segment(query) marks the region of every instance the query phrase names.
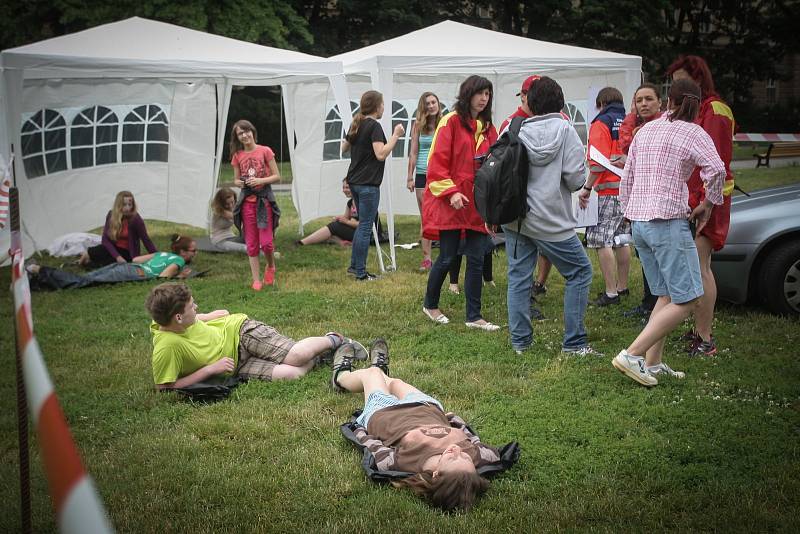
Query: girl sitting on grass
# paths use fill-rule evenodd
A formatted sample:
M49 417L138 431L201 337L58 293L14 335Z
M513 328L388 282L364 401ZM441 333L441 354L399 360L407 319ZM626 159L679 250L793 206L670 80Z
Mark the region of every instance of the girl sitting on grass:
M234 220L233 211L236 204L236 193L231 189L227 187L222 187L215 195L211 203L212 211L212 219L210 237L211 245L219 252L239 252L243 253L247 251L244 239L240 236L235 235L232 229L234 225Z

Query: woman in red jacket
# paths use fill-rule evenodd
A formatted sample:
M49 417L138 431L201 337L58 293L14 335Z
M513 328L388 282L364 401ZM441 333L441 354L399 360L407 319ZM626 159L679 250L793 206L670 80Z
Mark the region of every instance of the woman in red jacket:
M724 246L729 229L731 196L734 186L734 178L730 168L732 156L732 141L735 128L735 121L731 110L720 98L716 91L710 70L704 59L697 56L688 55L679 57L667 68L667 73L674 80L689 78L695 81L701 88L702 96L700 111L695 123L699 125L709 134L726 169L726 177L723 189L723 204L714 208L708 222L695 237L700 263L704 294L695 312L695 327L684 335L684 339L689 343L688 352L692 355L714 355L717 351L712 335L712 327L717 291L715 280L711 268L711 253L720 249ZM688 182L689 194L689 206L692 210L705 199L705 191L699 173L699 169L695 169Z
M473 197L474 174L480 163L476 157L486 153L489 147L497 138L497 132L491 121L493 84L487 79L473 74L461 84L454 110L442 118L435 132L429 154L426 186L423 202L423 235L432 238L439 232L440 253L429 274L423 310L426 316L437 323L445 324L450 321L439 309L441 287L458 252L459 242L463 234L465 241L464 254L468 257L464 284L466 301L466 326L489 331L498 330L498 326L483 320L481 312L482 269L487 237L484 223L474 206Z

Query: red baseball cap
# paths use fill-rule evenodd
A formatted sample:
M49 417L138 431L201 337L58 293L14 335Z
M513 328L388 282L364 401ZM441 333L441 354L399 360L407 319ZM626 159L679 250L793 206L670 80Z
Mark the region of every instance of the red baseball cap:
M518 96L527 93L534 81L535 82L542 77L538 75L532 75L525 79L522 85L520 92L515 95Z

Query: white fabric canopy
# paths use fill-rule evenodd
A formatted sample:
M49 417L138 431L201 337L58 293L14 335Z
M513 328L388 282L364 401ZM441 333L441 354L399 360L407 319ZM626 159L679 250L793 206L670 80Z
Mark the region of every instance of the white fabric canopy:
M450 21L446 21L411 33L331 58L342 62L347 79L350 98L356 104L364 90L375 89L383 92L386 110L381 122L388 138L393 125L403 121L409 131L420 93L433 90L448 107L452 106L460 84L468 75L479 74L490 79L494 86L494 122L498 125L517 108L520 102L516 95L524 79L531 74L547 75L557 80L563 88L571 116L577 119L576 126L585 129L586 100L590 87L614 86L630 96L641 81L641 57L528 39ZM320 180L314 184L295 179L293 198L304 223L321 216L341 213L344 200L339 191L341 179L346 173L350 160L337 158L323 159L321 149L309 145L308 149L317 151L307 155L321 165ZM394 236L393 214L418 214L415 197L405 189L408 164L407 158L408 142L404 140L403 157L388 158L382 189L381 211L388 214L390 239ZM322 99L327 91L312 84L296 88L310 99ZM330 95L324 113L331 109L334 102ZM310 114L305 120L315 120Z
M262 46L136 17L5 51L0 56L0 110L0 154L6 159L14 145L16 184L19 189L26 253L44 247L59 235L101 226L117 191L130 190L135 195L141 216L204 227L207 223L208 207L219 169L231 90L233 85L281 85L286 91L297 84L312 81L330 88L333 100L347 102L341 62L290 51ZM303 129L294 130L294 101L284 99L288 137L297 139L298 147L313 141ZM7 234L0 238L0 247L7 249Z

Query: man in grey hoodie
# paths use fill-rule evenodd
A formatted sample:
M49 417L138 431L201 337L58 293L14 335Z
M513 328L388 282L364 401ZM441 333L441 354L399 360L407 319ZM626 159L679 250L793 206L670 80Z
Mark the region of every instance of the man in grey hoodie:
M533 336L530 315L530 299L533 269L540 253L548 257L566 281L564 297L564 317L565 331L562 348L563 352L579 355L603 355L590 348L584 321L592 275L591 263L574 229L576 221L573 209L572 194L584 187L586 179L585 151L579 137L570 123L563 120L560 112L564 105L563 90L552 78L542 77L528 91L527 98L533 117L524 121L520 131L520 138L527 151L529 161L527 198L529 211L517 233L517 221L504 225L508 263L508 306L509 324L512 346L520 354L532 344Z

